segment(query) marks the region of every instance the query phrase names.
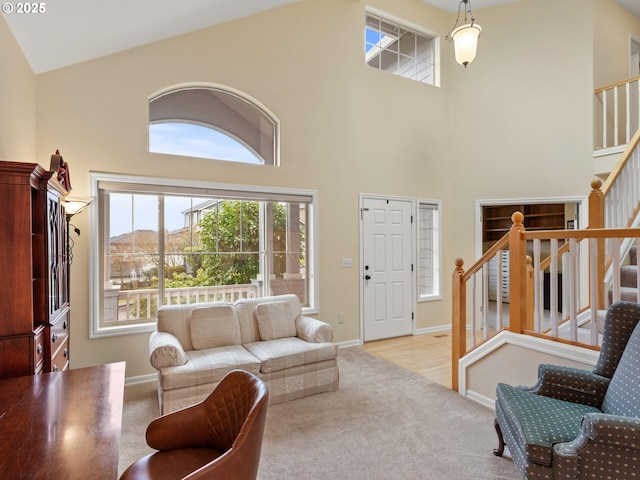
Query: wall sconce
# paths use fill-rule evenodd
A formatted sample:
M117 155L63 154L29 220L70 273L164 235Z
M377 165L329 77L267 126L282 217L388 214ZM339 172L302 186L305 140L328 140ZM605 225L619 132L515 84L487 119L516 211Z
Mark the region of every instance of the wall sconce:
M74 231L79 237L80 229L70 224L70 221L73 216L78 214L91 204L94 198L89 197L67 197L64 201L64 205L65 209L67 226L67 264L68 268L72 264L73 255L72 251L74 242L71 236L71 228L72 226Z
M452 30L445 38L450 41L454 42L455 57L457 62L465 67L475 59L477 48L478 39L481 31L480 25L476 24L471 11L470 0L461 0L459 5L457 18ZM460 19L461 8L464 3L464 24L458 27Z

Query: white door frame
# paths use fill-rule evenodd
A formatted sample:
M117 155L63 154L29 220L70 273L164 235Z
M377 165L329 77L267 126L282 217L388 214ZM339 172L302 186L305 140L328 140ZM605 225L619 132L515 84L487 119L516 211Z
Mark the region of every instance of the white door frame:
M359 193L359 207L358 211L359 219L359 284L360 306L360 334L359 339L361 344L364 343L364 249L364 232L363 211L365 199L375 199L405 201L410 202L413 221L411 223L411 260L413 267L411 275L412 309L414 316L412 324L412 335L416 334L416 322L415 315L417 304L417 277L416 258L417 214L416 210L417 206L416 198L374 194L369 194Z
M635 36L633 33L630 33L629 46L629 67L628 65L629 72L629 77L632 77L635 72L633 71L633 67L631 62L634 51L634 43L636 47L637 46L640 46L640 37Z

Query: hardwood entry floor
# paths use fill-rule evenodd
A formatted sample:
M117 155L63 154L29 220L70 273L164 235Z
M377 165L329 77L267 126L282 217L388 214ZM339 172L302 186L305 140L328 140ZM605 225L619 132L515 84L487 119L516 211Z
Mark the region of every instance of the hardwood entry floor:
M452 374L451 363L452 336L451 331L444 331L434 333L400 337L368 342L360 347L361 349L449 388L451 388L451 378Z

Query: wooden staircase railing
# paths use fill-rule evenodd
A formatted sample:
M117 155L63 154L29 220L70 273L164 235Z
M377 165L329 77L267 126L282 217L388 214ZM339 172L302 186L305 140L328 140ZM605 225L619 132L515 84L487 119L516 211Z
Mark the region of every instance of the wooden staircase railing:
M599 313L611 302L620 298L619 272L625 249L634 244L640 252L640 231L638 217L640 201L640 129L631 140L620 161L603 186L599 180L594 180L589 198L589 228L580 230L526 231L523 213L515 212L512 217L513 224L509 232L465 272L463 259L456 259L452 280L453 305L452 312L452 389L458 390L458 361L469 351L502 329L507 328L512 332L540 335L560 341L598 348L599 338ZM488 280L489 264L492 259L501 266L503 252L507 250L509 257L509 293L508 326L499 295L493 313L489 296ZM549 313L547 318L544 307L544 276L549 278ZM542 258L542 244L549 246L550 256ZM603 282L608 272L613 272L610 287ZM562 285L563 299L558 301L559 285ZM501 281L501 268L497 268L498 282ZM527 244L532 245L533 252L527 252ZM557 272L563 272L561 281Z

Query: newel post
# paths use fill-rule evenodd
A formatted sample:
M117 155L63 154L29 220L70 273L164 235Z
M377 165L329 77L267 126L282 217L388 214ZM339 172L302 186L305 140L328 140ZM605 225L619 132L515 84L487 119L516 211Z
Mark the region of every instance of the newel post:
M458 257L455 261L456 266L453 272L452 279L452 382L452 390L458 391L459 382L458 373L458 364L460 359L466 352L466 289L463 280L463 259Z
M599 179L594 179L591 183L592 190L589 195L589 223L588 228L605 228L605 214L604 195L601 189L602 183ZM604 274L605 270L604 239L597 239L597 252L596 256L597 260L597 299L591 299L591 301L596 301L598 309L604 309Z
M523 224L524 216L521 212L515 211L511 218L513 224L509 232L509 249L510 253L509 268L510 308L509 306L510 323L509 327L510 331L517 333L522 333L526 320L527 314L527 282L526 259L526 241L521 237L521 233L526 230Z

